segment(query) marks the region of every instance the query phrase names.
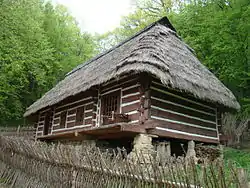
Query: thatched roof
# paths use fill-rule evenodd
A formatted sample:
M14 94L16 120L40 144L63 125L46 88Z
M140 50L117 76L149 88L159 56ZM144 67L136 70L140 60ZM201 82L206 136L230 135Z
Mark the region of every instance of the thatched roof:
M166 17L152 24L134 36L108 51L79 66L72 71L61 81L41 98L31 105L23 116L28 116L43 108L53 105L69 97L77 94L88 89L93 86L101 84L111 79L127 73L136 72L147 72L159 78L163 84L179 90L193 94L197 98L219 104L225 107L233 108L238 110L240 107L236 99L230 90L223 85L195 56L192 51L177 35L175 30Z

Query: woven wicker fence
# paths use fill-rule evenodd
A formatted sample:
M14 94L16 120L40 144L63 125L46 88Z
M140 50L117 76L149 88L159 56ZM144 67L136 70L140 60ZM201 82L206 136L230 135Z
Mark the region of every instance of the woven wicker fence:
M23 137L34 138L35 134L35 130L34 127L30 126L26 126L10 127L4 127L0 126L0 135L9 136L19 136Z
M187 160L183 158L168 158L164 163L160 163L152 157L146 159L145 154L137 153L136 162L131 160L127 155L126 151L118 149L116 151L102 152L97 148L93 146L84 144L78 145L49 144L27 140L20 137L12 137L0 136L0 180L4 183L16 187L32 187L75 188L79 187L88 188L103 188L122 187L126 188L143 187L153 187L158 188L167 187L171 188L178 187L192 187L199 188L204 187L219 188L244 187L244 184L240 185L236 168L232 165L225 166L224 161L205 162L201 165L197 165L191 159Z

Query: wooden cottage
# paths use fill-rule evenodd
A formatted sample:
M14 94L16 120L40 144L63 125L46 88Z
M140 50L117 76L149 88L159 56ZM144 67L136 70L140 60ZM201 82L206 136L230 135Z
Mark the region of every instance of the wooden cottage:
M80 65L66 75L64 79L28 108L24 116L32 120L36 128L36 138L42 140L80 140L84 139L107 140L132 140L138 135L150 136L159 140L180 140L184 141L193 140L197 142L218 143L221 125L221 113L232 110L238 110L240 106L231 91L227 88L196 58L192 49L182 41L168 19L164 17L115 47Z

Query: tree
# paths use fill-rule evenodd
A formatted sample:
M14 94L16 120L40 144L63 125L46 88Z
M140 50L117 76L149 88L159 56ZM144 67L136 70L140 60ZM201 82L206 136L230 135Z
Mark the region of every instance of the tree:
M1 123L7 120L13 120L18 119L22 116L23 108L24 108L23 103L29 101L29 95L35 85L39 85L39 81L42 79L44 72L44 67L52 63L53 63L53 49L51 48L42 28L43 13L41 10L41 5L40 1L34 0L22 0L18 1L12 0L2 0L0 8L0 26L1 24L0 33L0 61L1 63L0 68L1 82L0 86L1 96L1 102L0 117Z
M75 20L67 11L63 6L59 6L53 7L51 3L38 0L1 0L0 3L0 91L0 124L10 124L17 121L22 120L22 116L26 108L43 95L47 91L55 85L59 80L63 78L65 74L78 64L84 62L94 54L94 43L91 36L86 33L82 33L78 27Z
M55 53L54 52L55 61L59 63L60 67L60 71L57 70L56 73L59 74L59 78L61 78L69 71L77 65L85 61L90 58L93 54L94 48L95 48L92 36L87 33L81 32L79 28L75 19L70 15L65 7L61 5L57 5L54 9L54 6L48 1L44 7L45 16L44 23L44 29L47 36L53 48Z

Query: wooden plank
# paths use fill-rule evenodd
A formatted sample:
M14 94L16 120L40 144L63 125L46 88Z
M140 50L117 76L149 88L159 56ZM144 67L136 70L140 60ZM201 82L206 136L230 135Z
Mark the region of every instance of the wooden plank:
M198 125L188 123L174 120L163 118L156 116L152 116L150 117L154 120L159 120L164 121L170 123L175 123L180 124L186 126L194 127L199 128L206 130L211 130L216 131L216 128L205 127Z
M153 97L151 97L151 101L152 105L153 105L166 109L170 109L170 110L185 114L196 117L215 122L216 118L215 113L213 114L208 113L198 110L191 108L191 107L179 104L170 102L170 101L159 98Z
M92 118L88 118L90 119L86 119L84 124L87 125L88 124L92 124Z
M184 122L198 125L206 127L215 128L216 128L216 123L205 122L201 120L193 118L190 116L185 116L185 114L182 115L177 113L173 112L160 108L153 106L151 106L151 115L173 120Z
M139 87L140 86L136 87L123 91L122 90L122 95L125 96L126 95L135 93L139 91Z
M91 116L92 118L93 112L91 110L90 112L86 112L85 111L84 116L87 117Z
M68 102L62 105L57 106L56 109L60 109L65 107L72 108L67 106L78 106L76 105L80 104L85 101L92 100L93 100L92 95L90 95L86 97L83 97L77 100L78 99L73 100L72 102Z
M77 130L81 131L79 130L84 130L89 128L93 125L78 125L80 126L76 126L67 128L57 129L52 132L52 134L56 134L61 133L66 134L71 133L75 133L73 132Z
M43 131L43 127L44 129L43 125L42 127L37 127L37 131Z
M156 135L162 137L172 138L188 140L192 140L208 143L218 143L220 142L216 139L213 139L205 137L204 139L204 137L196 136L187 135L179 133L167 131L166 130L152 129L147 131L150 135L151 134Z
M197 134L205 136L217 137L217 131L215 130L207 130L195 127L192 127L176 123L162 121L160 120L156 120L156 123L157 121L159 127L167 128L180 131L190 133Z
M74 122L67 123L67 127L66 125L67 128L72 127L76 126L75 125L75 122Z
M157 87L167 91L175 95L177 95L185 98L192 101L193 100L195 100L197 102L207 106L211 108L211 109L215 109L215 105L211 103L197 98L191 94L186 92L178 91L180 90L172 88L165 86L167 85L163 85L159 79L154 79L154 77L151 83L151 84L153 87Z
M141 96L140 96L139 92L137 95L129 96L131 97L122 98L122 103L126 103L134 101L139 100Z
M117 86L118 85L124 87L126 87L125 83L126 84L131 85L138 82L139 78L138 75L129 75L125 76L125 77L118 80L111 80L108 82L104 84L103 83L101 87L105 90L109 90ZM122 84L124 85L121 85Z
M76 114L76 109L71 109L73 110L68 110L68 115Z
M140 84L138 83L134 83L136 84L131 84L126 87L124 87L123 86L122 91L124 91L135 88L140 87Z
M208 106L196 101L196 99L188 99L184 97L177 95L176 95L165 90L160 89L157 87L155 87L151 86L150 88L152 89L154 94L151 95L153 96L157 95L157 93L164 97L168 99L175 100L174 102L181 101L182 104L186 104L188 106L193 106L195 108L202 110L206 112L206 111L213 114L214 112L215 114L215 108Z
M72 117L67 117L67 121L69 121L76 120L76 116L70 116Z
M79 94L72 96L68 97L64 100L60 102L57 104L56 104L55 108L62 107L62 106L71 104L77 102L81 101L83 99L87 98L91 96L92 97L96 97L97 95L97 91L94 89L89 89L89 90L82 92L79 93Z
M171 106L171 108L175 108L177 111L190 112L190 114L200 114L198 115L204 117L208 117L212 120L215 120L215 111L208 109L202 107L177 98L170 96L164 94L157 91L152 90L151 93L152 96L151 99L154 100L158 101L160 103Z
M138 85L138 79L133 79L135 80L127 81L124 83L120 83L113 85L110 87L103 87L101 90L101 95L104 95L104 93L114 90L121 89L121 90L125 90L130 87L136 87L134 86Z
M57 119L53 121L53 124L58 124L60 121L60 119Z
M54 118L56 118L60 117L60 112L56 114L54 114Z
M130 105L122 107L122 113L127 113L131 111L137 110L139 107L139 102L131 105Z
M88 110L93 109L94 104L93 106L93 104L89 104L85 106L85 110Z
M134 120L139 120L140 113L135 113L137 114L133 114L129 115L129 120L133 121Z
M93 99L86 99L88 100L84 100L80 102L79 102L69 105L63 106L65 107L57 108L55 111L55 113L61 112L67 110L72 109L72 110L78 107L83 106L89 103L93 102Z
M123 107L131 105L138 103L140 103L140 100L135 100L137 101L132 101L127 103L123 103L121 106Z
M141 95L139 91L137 92L125 95L122 95L121 99L122 97L122 99L125 98L137 95Z

